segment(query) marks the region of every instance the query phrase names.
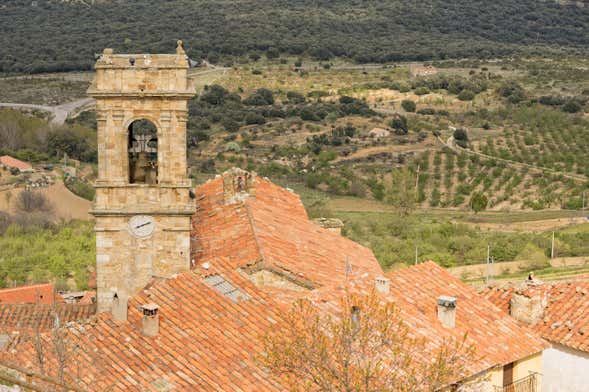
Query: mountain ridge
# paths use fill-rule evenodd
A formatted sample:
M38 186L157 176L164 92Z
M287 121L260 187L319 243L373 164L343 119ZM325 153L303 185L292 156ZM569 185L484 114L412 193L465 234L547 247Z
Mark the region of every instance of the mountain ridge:
M12 0L3 5L0 15L0 72L16 72L33 73L90 69L96 53L109 46L120 52L173 52L176 39L184 39L190 57L207 58L213 62L256 54L308 56L327 61L334 57L343 57L361 63L373 62L416 61L464 57L487 58L518 54L582 54L589 48L589 8L572 3L564 5L554 2L499 0L492 3L480 0L460 0L450 3L440 0L428 0L416 4L408 0L379 1L373 0L316 1L306 0L287 1L247 0L232 2L221 0L173 0L164 2L151 0L104 1L36 1Z

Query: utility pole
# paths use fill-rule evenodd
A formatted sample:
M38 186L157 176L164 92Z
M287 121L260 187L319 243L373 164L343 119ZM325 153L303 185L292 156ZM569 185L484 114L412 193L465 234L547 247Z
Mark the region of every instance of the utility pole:
M415 193L415 198L416 202L419 198L418 193L418 191L419 178L420 172L420 164L417 165L416 176Z
M554 257L554 249L555 237L555 233L553 230L552 234L551 249L551 259L555 258Z

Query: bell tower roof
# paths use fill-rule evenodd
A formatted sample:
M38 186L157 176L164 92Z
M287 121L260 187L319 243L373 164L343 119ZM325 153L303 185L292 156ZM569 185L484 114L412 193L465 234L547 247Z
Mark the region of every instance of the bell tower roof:
M96 76L94 81L87 91L88 95L97 98L105 98L117 96L164 97L170 97L189 98L195 95L195 87L188 78L189 60L179 40L175 54L115 54L113 50L109 48L105 49L95 64Z

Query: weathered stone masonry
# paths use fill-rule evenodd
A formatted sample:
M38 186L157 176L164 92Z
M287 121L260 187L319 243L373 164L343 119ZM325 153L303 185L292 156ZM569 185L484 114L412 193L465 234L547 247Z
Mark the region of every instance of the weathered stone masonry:
M153 276L167 276L190 269L190 220L195 211L195 202L190 196L190 182L187 176L186 141L187 101L196 94L187 77L188 61L180 41L175 55L155 55L145 54L131 55L116 54L106 48L96 64L96 78L87 93L96 99L98 138L98 178L96 182L96 198L91 212L96 218L98 311L110 311L115 294L121 299L135 294L145 286ZM131 124L138 120L149 120L157 129L157 184L130 183L129 160ZM133 232L129 222L133 216L142 216L155 227L148 235L140 236Z

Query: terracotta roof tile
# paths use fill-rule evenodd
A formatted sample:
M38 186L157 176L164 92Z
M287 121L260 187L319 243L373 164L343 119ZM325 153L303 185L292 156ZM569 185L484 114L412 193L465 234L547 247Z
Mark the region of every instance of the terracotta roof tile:
M585 279L550 283L543 283L539 285L520 288L516 288L508 286L487 288L480 293L486 298L501 307L502 310L509 314L509 306L504 305L510 301L515 292L528 297L539 296L545 296L546 302L542 319L535 324L530 325L531 329L547 340L589 353L589 280Z
M55 293L54 285L51 283L46 283L40 284L1 289L0 290L0 303L31 303L50 304L54 303Z
M29 163L21 161L17 159L7 155L0 157L0 164L4 165L4 166L17 168L21 170L28 170L32 169L32 167Z
M472 288L451 275L447 270L430 261L412 267L396 270L386 275L390 278L391 292L390 296L405 315L404 320L419 330L435 346L445 337L453 336L456 340L467 334L467 341L475 347L478 360L472 362L469 369L471 374L499 365L503 365L540 352L547 347L539 337L528 328L519 324L513 319L495 307L491 302L484 299ZM451 296L457 298L456 323L455 328L445 328L437 318L437 298L443 295Z

